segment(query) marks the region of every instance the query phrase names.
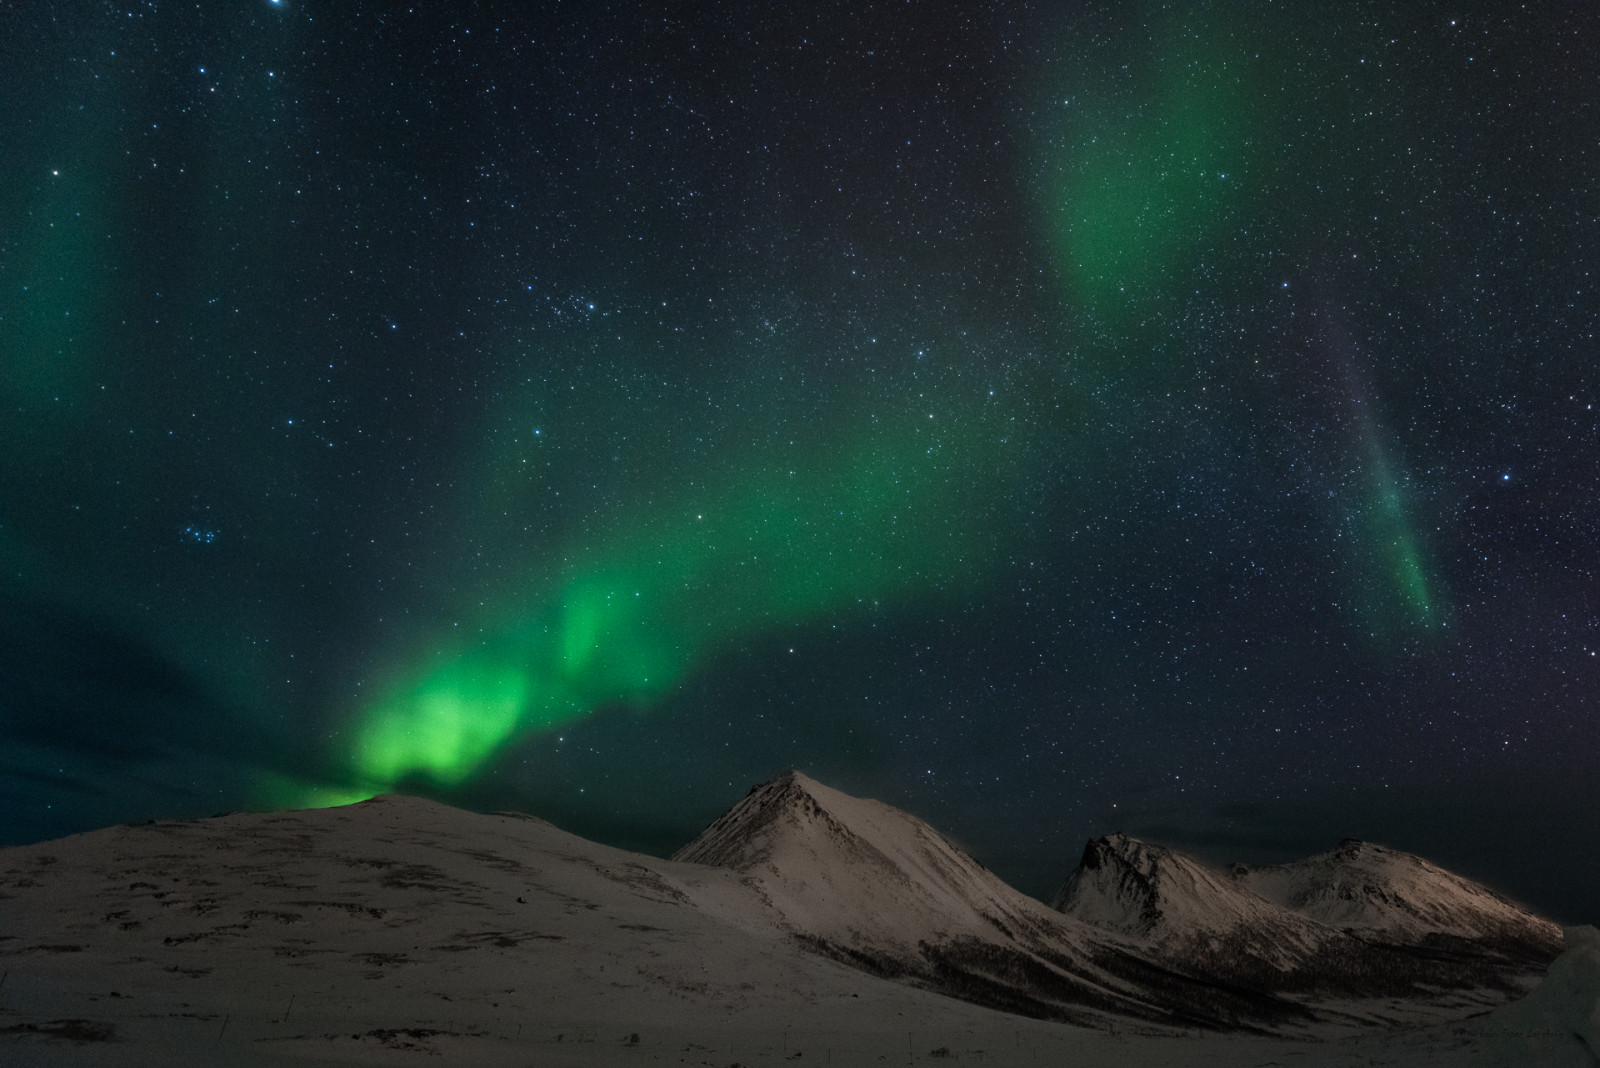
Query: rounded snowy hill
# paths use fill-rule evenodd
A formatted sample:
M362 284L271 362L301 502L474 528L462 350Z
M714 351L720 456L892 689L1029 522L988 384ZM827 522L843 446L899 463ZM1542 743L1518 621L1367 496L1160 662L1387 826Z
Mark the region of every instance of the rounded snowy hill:
M1562 935L1559 926L1532 914L1489 889L1454 874L1412 854L1347 837L1332 851L1283 865L1255 868L1235 866L1231 875L1237 883L1278 906L1330 926L1398 942L1418 943L1443 936L1472 940L1507 951L1552 956L1561 949Z

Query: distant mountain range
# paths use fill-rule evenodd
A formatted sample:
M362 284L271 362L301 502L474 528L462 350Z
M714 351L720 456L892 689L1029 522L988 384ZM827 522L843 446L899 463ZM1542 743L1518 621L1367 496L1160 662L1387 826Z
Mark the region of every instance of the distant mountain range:
M575 1019L626 1020L652 1034L678 1026L692 1043L740 1019L781 1038L809 1027L827 1043L842 1029L954 1027L1018 1037L1016 1015L1100 1026L1132 1018L1147 1027L1292 1035L1461 1020L1518 998L1562 949L1560 929L1483 888L1408 854L1349 840L1330 853L1279 867L1215 869L1171 849L1118 835L1090 842L1052 907L1014 890L921 820L880 802L851 797L794 772L759 786L669 861L599 846L529 816L472 814L416 798L385 797L341 808L123 826L0 852L0 1034L37 1042L162 1043L264 1043L359 1059L359 1042L401 1042L468 1055L472 1043L561 1042Z

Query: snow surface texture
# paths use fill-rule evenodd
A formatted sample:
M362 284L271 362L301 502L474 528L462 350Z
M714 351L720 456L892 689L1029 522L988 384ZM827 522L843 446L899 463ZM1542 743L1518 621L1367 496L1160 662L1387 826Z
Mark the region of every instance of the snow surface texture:
M728 868L659 860L590 843L528 816L471 814L418 799L387 797L343 808L112 828L49 843L0 851L0 1062L9 1065L418 1063L418 1053L473 1065L615 1065L657 1062L714 1065L941 1063L962 1059L988 1064L1099 1063L1137 1065L1410 1065L1459 1063L1482 1045L1476 1032L1457 1027L1385 1032L1316 1026L1289 1040L1156 1026L1099 1014L1091 1029L1008 1015L871 975L819 954L798 929L838 931L864 916L889 922L889 946L902 944L916 932L891 909L844 899L875 894L874 879L898 877L880 866L859 877L826 869L832 860L818 850L807 878L764 878L758 870L785 871L786 832L769 824L764 836L722 835ZM985 913L1070 927L1075 922L1021 898L931 831L904 838L909 816L798 780L805 793L853 835L866 858L871 845L913 884L894 887L895 900L942 914L941 938L984 933ZM842 896L811 900L807 886Z
M1524 992L1561 948L1561 929L1478 885L1409 854L1349 839L1333 852L1282 866L1252 869L1237 864L1224 873L1176 851L1118 834L1088 843L1082 861L1057 896L1054 907L1086 923L1136 939L1149 954L1177 970L1318 1005L1323 1015L1347 1013L1377 1021L1458 1018L1497 1006Z

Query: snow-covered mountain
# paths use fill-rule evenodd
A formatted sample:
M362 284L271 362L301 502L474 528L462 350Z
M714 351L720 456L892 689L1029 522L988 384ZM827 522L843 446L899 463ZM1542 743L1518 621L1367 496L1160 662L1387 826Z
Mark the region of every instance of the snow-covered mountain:
M1055 897L1052 907L1098 928L1115 931L1160 947L1167 958L1223 951L1262 962L1287 973L1300 966L1334 934L1329 928L1268 902L1224 873L1167 847L1117 834L1088 842L1079 865Z
M1041 1014L1049 1003L1111 1009L1143 1015L1152 1011L1134 992L1096 969L1084 937L1093 933L1015 891L922 821L878 801L850 797L794 771L759 786L674 856L673 860L735 870L768 909L756 922L781 929L813 949L881 975L909 979L944 990L963 974L968 998Z
M1110 1012L1170 1023L1267 1028L1309 1022L1313 1016L1297 1005L1172 970L1118 930L1100 930L1017 892L921 820L881 802L848 796L794 771L759 786L672 859L736 870L771 912L760 922L776 926L815 950L879 974L908 981L983 1004L1052 1018L1081 1019L1088 1012Z
M795 773L760 786L671 861L592 844L533 817L473 814L416 798L386 797L341 808L123 826L0 852L0 1026L9 1064L161 1064L376 1063L426 1050L470 1064L633 1065L639 1058L758 1065L820 1060L865 1065L907 1055L908 1040L938 1059L964 1049L991 1063L1195 1063L1193 1039L1131 1051L1039 1019L1102 1025L1132 1016L1143 1026L1327 1035L1376 1023L1453 1021L1507 999L1508 959L1463 956L1466 939L1446 953L1427 943L1388 948L1401 961L1455 961L1433 989L1415 978L1374 988L1370 954L1345 973L1329 945L1365 951L1366 940L1265 900L1237 878L1160 848L1121 838L1092 845L1066 915L1016 892L919 819L875 801L855 799ZM1343 976L1346 997L1386 995L1380 1011L1330 1004L1322 968ZM1241 943L1254 973L1216 967ZM1258 1063L1244 1048L1206 1063ZM1308 931L1327 939L1295 965Z
M844 946L912 948L929 939L946 941L963 937L1039 937L1071 943L1082 931L1007 885L924 822L879 801L851 797L794 771L752 789L749 795L673 856L673 860L735 869L760 890L786 929L825 938Z
M1172 849L1118 834L1090 842L1079 865L1056 896L1054 907L1090 925L1130 937L1154 958L1181 972L1288 997L1405 998L1411 1011L1430 1005L1448 1011L1467 1006L1493 1007L1518 994L1560 951L1560 929L1480 886L1408 854L1348 839L1333 852L1286 865L1255 869L1236 864L1224 872Z
M1253 869L1237 865L1229 872L1234 881L1267 901L1328 926L1387 942L1416 945L1449 939L1470 940L1484 948L1546 961L1560 951L1562 936L1559 926L1532 914L1490 890L1410 854L1348 837L1335 850L1287 864Z

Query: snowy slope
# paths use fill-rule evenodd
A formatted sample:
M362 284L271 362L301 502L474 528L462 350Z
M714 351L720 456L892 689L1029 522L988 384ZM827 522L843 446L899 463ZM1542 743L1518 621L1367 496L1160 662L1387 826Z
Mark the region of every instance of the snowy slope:
M1487 1039L1478 1062L1484 1068L1520 1068L1529 1064L1546 1068L1590 1068L1600 1061L1600 932L1591 926L1566 928L1563 953L1551 964L1544 980L1528 997L1491 1013L1477 1025Z
M1345 839L1334 851L1284 865L1251 869L1235 865L1233 879L1270 902L1330 926L1397 943L1419 943L1445 935L1547 959L1560 950L1562 933L1557 925L1535 916L1493 892L1410 854L1354 839Z
M0 850L0 1064L139 1064L415 1063L418 1052L440 1054L446 1063L540 1065L636 1062L696 1054L690 1062L776 1064L806 1050L805 1062L877 1064L886 1053L904 1057L909 1034L925 1050L1042 1042L1040 1025L872 976L798 947L779 930L758 931L747 921L766 909L732 872L646 857L591 843L531 817L473 814L416 798L384 797L342 808L115 827L38 845Z

